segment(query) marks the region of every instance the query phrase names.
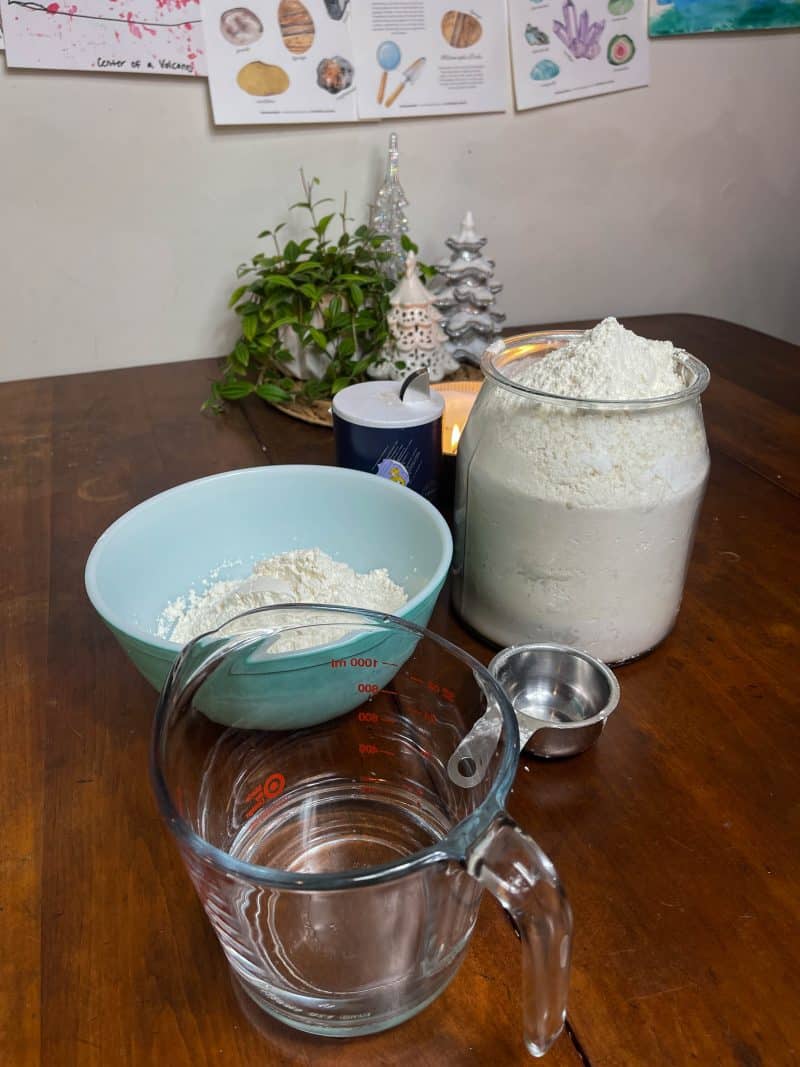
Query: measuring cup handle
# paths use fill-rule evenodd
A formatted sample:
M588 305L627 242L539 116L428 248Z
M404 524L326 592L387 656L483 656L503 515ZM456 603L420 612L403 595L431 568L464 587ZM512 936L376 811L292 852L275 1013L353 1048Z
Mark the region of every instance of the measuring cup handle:
M561 1032L565 1020L571 949L572 917L571 909L551 861L539 847L504 811L498 815L467 856L466 863L468 872L497 898L513 920L521 939L523 955L523 1022L525 1045L533 1057L543 1056Z

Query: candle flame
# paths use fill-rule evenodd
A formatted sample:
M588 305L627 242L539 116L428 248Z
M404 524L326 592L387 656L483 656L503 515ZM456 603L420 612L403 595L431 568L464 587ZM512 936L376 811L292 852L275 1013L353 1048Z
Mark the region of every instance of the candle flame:
M452 425L450 440L450 447L451 453L455 454L457 450L458 445L461 435L461 429L457 423Z

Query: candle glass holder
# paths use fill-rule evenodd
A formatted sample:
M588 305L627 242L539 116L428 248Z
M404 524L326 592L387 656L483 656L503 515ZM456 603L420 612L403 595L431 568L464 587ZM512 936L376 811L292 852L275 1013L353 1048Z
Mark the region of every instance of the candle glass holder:
M455 381L434 384L431 388L443 396L445 404L442 425L442 449L445 456L453 457L453 464L457 452L459 440L463 432L478 393L482 385L482 381Z
M444 398L444 408L442 416L442 469L440 503L440 509L448 521L452 521L452 513L455 490L456 464L458 444L483 381L468 380L437 383L432 385L431 390L439 393Z

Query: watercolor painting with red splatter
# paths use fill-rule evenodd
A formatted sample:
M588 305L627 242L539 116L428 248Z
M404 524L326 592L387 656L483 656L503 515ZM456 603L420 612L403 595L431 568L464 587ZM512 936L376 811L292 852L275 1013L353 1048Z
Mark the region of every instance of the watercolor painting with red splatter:
M200 6L200 0L73 0L0 0L0 21L4 27L6 56L9 67L85 70L112 73L190 76L206 76L206 66Z

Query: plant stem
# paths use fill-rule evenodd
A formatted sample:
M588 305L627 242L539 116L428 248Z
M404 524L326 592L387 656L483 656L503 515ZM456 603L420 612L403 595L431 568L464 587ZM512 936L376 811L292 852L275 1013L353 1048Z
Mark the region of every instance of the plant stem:
M306 198L306 205L310 213L312 220L314 226L318 225L312 200L312 187L308 185L302 167L300 171L301 176L301 180Z

